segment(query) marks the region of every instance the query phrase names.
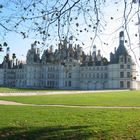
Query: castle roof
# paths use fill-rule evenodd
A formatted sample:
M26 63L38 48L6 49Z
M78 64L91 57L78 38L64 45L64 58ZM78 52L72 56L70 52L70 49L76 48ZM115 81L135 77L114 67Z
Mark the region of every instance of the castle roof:
M119 61L119 57L121 56L125 56L125 57L129 55L126 48L125 49L124 42L124 33L122 30L119 35L119 45L116 51L115 50L115 54L111 53L110 56L111 54L110 62L113 63L118 63Z

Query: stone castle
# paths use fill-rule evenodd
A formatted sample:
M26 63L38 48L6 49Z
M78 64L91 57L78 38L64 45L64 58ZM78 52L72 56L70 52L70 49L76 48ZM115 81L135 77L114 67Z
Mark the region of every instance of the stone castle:
M88 55L83 51L80 45L75 45L69 40L65 39L59 43L58 47L59 48L52 52L52 47L44 51L40 58L40 51L38 47L37 49L35 43L31 45L31 49L29 49L26 58L26 64L20 63L17 61L10 59L8 51L0 67L0 85L2 86L24 88L40 88L63 89L76 89L87 90L110 89L137 89L136 76L136 66L131 57L128 53L124 45L124 33L122 30L119 35L119 45L117 49L115 49L114 53L110 53L110 60L102 56L100 50L96 51L96 46L93 46L92 52Z

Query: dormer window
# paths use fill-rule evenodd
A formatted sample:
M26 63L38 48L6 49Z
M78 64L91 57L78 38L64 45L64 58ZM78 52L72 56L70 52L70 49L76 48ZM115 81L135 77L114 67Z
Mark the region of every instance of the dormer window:
M129 58L128 57L127 62L131 62L131 59Z
M121 57L121 62L123 62L123 57Z
M120 62L124 62L124 59L122 55L119 60Z

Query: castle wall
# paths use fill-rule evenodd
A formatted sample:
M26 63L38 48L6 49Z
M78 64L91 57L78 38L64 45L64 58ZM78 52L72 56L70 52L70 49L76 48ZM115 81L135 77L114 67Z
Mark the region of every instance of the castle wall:
M4 69L0 68L0 86L3 86L4 84Z

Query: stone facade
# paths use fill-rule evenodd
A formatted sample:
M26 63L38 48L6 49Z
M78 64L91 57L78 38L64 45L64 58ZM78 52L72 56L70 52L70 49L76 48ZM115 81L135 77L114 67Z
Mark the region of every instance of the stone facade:
M58 47L59 48L52 52L52 47L44 51L40 59L40 52L34 43L31 45L31 49L28 51L26 59L26 64L18 63L15 64L11 62L7 56L1 65L0 72L1 70L0 79L1 77L0 83L1 85L14 87L25 88L41 88L64 89L79 89L86 90L109 89L137 89L136 82L136 66L134 62L133 62L124 45L124 33L120 31L119 40L119 45L117 49L115 49L114 53L110 53L110 62L104 57L102 57L100 50L96 51L96 46L93 46L93 51L89 55L85 54L85 53L79 45L73 45L72 40L69 40L65 39L59 43Z

